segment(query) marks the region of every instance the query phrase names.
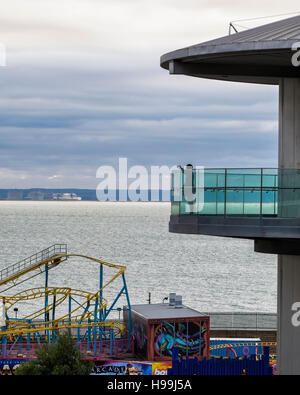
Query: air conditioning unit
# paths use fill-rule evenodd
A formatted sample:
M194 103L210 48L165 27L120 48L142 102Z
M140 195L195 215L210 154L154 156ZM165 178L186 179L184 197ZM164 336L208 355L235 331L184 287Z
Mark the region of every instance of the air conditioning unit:
M182 308L182 296L180 295L176 295L175 300L175 308Z
M176 298L176 293L170 293L169 296L169 306L175 306Z

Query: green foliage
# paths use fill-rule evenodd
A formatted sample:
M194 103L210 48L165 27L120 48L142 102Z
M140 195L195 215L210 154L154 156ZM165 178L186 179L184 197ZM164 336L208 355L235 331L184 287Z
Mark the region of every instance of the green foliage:
M59 336L55 344L48 344L40 347L36 352L37 360L21 364L15 372L16 375L86 375L90 374L94 362L83 360L80 352L77 348L75 343L71 336L66 332Z
M38 366L36 362L34 361L28 361L30 362L22 363L21 363L19 367L15 370L14 375L39 375L41 374L38 368Z

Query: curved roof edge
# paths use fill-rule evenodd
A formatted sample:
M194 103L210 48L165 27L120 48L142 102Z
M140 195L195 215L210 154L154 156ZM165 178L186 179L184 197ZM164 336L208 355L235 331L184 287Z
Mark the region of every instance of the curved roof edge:
M281 78L300 78L300 67L296 67L292 62L292 58L295 53L294 45L300 49L300 17L291 18L238 33L177 50L162 55L160 59L160 65L172 74L183 74L197 77L242 82L273 84L278 84Z
M295 43L295 41L289 41L271 41L259 42L239 43L212 45L191 46L169 52L161 56L160 63L162 67L168 69L167 64L172 60L187 60L192 57L197 57L200 61L202 56L206 58L209 55L215 55L230 54L234 53L238 55L239 54L243 55L243 52L266 51L274 51L287 50L292 54L292 47Z

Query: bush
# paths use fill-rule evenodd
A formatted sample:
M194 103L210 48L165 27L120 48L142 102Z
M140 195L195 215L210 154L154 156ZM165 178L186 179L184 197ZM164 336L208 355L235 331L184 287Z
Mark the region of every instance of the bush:
M61 335L59 335L56 344L49 344L41 346L36 352L37 360L23 363L15 370L15 375L89 375L94 364L90 361L82 360L83 357L78 349L77 350L76 344L72 337L66 332Z

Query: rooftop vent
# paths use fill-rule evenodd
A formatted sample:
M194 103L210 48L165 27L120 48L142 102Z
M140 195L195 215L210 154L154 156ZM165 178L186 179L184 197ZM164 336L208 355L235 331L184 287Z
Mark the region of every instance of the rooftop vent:
M182 296L180 295L176 295L175 300L175 308L182 308Z
M175 306L176 298L176 293L170 293L169 296L169 306Z

